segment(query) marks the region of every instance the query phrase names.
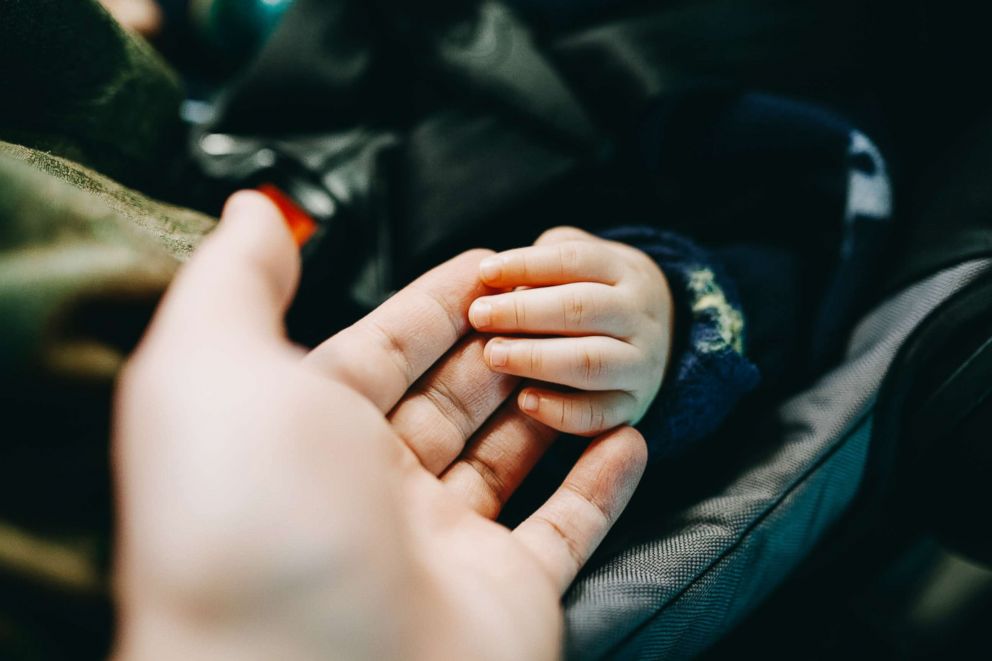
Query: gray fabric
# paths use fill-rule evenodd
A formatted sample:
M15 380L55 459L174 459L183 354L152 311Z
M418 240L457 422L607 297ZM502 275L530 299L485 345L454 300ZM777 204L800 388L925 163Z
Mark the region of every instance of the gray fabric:
M873 407L881 382L899 347L915 327L943 301L989 269L992 260L975 260L939 273L911 287L881 305L856 328L850 339L845 362L808 390L783 404L778 413L782 435L770 452L723 487L681 514L666 534L628 548L577 582L566 599L567 644L570 658L685 658L698 653L714 642L760 602L807 555L852 501L862 478L871 432Z

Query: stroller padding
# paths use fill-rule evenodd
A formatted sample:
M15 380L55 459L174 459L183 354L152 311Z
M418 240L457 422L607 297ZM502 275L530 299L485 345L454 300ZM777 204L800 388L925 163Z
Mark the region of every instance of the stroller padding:
M572 658L680 658L695 655L716 641L776 587L808 555L854 499L863 476L871 436L874 406L880 385L902 342L934 308L988 270L992 260L973 260L938 273L894 295L864 318L850 337L845 361L811 388L784 403L776 412L782 432L772 451L739 472L737 476L677 516L663 534L626 548L580 579L566 598L567 647Z

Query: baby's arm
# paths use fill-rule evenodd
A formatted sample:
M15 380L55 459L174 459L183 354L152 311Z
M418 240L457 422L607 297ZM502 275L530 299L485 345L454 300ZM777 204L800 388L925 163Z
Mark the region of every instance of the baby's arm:
M665 276L653 260L636 248L602 239L575 228L558 228L544 234L535 246L507 251L484 261L480 267L482 280L491 287L509 291L475 300L468 315L476 330L501 335L489 341L483 355L492 370L550 384L526 386L519 395L519 406L526 414L562 432L591 436L621 424L639 422L659 391L670 353L673 323L672 296ZM537 336L533 337L507 337L502 334Z

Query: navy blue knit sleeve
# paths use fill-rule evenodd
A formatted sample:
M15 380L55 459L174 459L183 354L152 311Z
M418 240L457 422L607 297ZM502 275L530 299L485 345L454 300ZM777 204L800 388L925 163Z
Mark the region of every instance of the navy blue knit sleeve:
M665 381L650 408L638 425L647 440L651 459L678 454L696 441L714 432L744 395L756 387L760 379L759 370L745 355L745 322L736 288L712 255L688 239L678 234L649 227L620 227L602 233L603 238L622 242L641 250L654 259L667 276L675 304L675 335L672 355Z

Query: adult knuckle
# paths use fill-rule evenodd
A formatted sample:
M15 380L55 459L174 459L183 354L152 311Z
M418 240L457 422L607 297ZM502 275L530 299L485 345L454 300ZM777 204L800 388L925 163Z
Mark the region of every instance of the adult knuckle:
M405 338L391 329L374 320L369 320L368 326L376 340L380 351L387 356L400 374L409 382L414 382L416 374L416 369L411 359L411 352Z
M577 571L584 565L587 559L582 547L572 530L550 518L541 514L537 514L534 519L540 522L549 528L552 532L561 542L566 552L574 565L574 570Z
M610 526L615 522L617 514L608 505L604 500L603 494L597 497L586 488L582 488L577 483L570 481L566 481L561 487L572 493L603 521L605 525Z
M452 432L452 443L457 443L457 439L469 436L472 432L472 422L474 415L473 406L441 379L437 379L432 382L422 386L419 392L427 403L436 411L440 419L448 424Z
M471 455L465 458L465 462L476 472L480 479L483 487L491 497L491 498L501 505L507 498L510 490L506 481L500 470L484 459L473 455Z

